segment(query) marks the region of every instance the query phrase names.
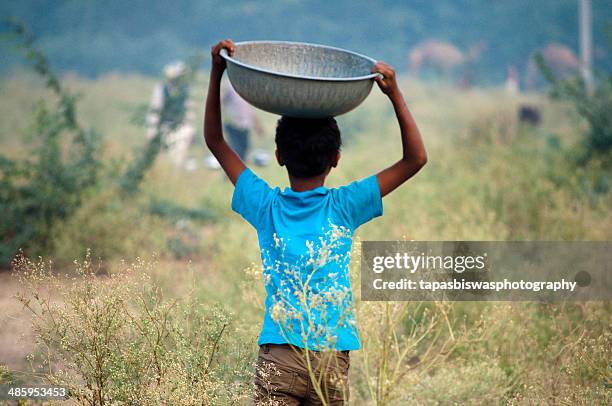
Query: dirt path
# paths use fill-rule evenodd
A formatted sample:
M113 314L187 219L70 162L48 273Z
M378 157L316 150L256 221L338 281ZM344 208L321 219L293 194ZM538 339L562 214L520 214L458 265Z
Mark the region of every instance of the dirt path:
M31 316L28 310L23 308L20 302L13 297L20 289L20 283L16 276L9 272L0 272L0 363L5 365L14 370L24 370L28 365L25 358L34 348L34 334L31 327Z

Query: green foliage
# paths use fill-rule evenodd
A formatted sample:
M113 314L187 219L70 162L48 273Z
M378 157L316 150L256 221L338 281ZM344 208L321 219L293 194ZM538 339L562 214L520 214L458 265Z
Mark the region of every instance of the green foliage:
M89 248L94 250L95 257L105 260L147 255L152 252L163 253L166 245L165 237L165 230L168 226L167 221L146 214L145 198L125 200L113 189L99 191L87 197L69 219L57 223L51 233L52 248L49 255L53 256L55 264L60 267L71 265L75 258L84 258Z
M595 157L607 156L612 150L612 105L612 74L600 73L594 91L590 95L583 79L577 75L564 79L557 78L554 74L546 65L541 55L536 55L536 62L540 70L552 87L550 93L551 97L557 100L566 100L572 103L581 117L585 119L589 127L583 143L585 152L580 158L583 164Z
M0 365L0 384L8 384L13 382L13 378L12 374L9 369L5 366L1 364Z
M154 199L150 202L149 211L154 215L174 220L186 219L206 221L215 219L216 215L212 210L205 208L188 208L177 204L171 201Z
M36 111L33 132L38 142L36 146L29 151L31 156L21 160L16 160L0 155L0 212L4 213L0 219L0 264L6 264L19 248L33 249L32 255L49 248L49 235L56 222L69 218L80 205L85 194L96 185L101 164L97 157L98 137L93 131L83 129L76 119L75 96L63 87L55 73L51 71L46 57L34 46L32 36L19 24L11 24L12 31L37 73L43 77L47 86L56 95L56 103L52 107L40 101Z
M120 189L127 195L135 193L138 189L144 178L146 172L152 166L163 147L163 140L164 132L158 129L153 137L149 141L145 147L134 161L130 164L120 180Z

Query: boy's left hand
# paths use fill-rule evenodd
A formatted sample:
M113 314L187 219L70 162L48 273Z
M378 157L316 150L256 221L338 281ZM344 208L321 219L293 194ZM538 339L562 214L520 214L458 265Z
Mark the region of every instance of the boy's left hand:
M226 39L221 41L211 48L212 66L213 70L220 72L224 71L226 67L226 62L224 58L220 55L221 49L226 49L231 57L235 50L234 42L230 39Z
M377 72L383 75L383 77L378 76L374 78L382 92L390 97L394 95L399 93L399 87L397 83L395 71L393 67L379 60L374 66L371 71L372 73Z

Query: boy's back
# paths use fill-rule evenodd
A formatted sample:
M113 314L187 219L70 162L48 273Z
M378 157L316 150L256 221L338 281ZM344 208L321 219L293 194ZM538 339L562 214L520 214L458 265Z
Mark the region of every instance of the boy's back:
M267 296L265 316L261 334L258 341L260 345L268 343L276 344L289 343L296 346L317 350L357 350L360 346L354 316L352 312L352 299L348 269L353 232L362 224L382 214L382 201L376 177L372 176L337 189L329 189L323 186L298 193L287 187L283 192L278 188L271 188L247 168L238 178L232 200L232 209L239 213L257 230L262 259Z

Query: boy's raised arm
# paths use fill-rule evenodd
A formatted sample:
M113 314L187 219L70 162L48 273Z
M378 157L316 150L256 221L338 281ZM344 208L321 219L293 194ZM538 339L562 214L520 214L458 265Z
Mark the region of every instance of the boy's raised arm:
M417 173L427 163L427 154L418 128L405 102L396 80L394 68L382 62L378 62L373 68L373 72L378 72L382 74L384 78L377 77L376 80L382 92L388 96L392 103L400 126L403 155L399 161L387 168L377 174L377 180L379 185L381 196L387 195Z
M222 76L226 66L226 62L220 55L221 49L225 48L231 56L235 50L234 43L230 40L223 40L213 47L211 51L212 62L208 92L205 109L203 129L206 144L221 166L233 184L235 184L239 176L246 167L236 152L228 145L223 136L221 117L220 88Z

